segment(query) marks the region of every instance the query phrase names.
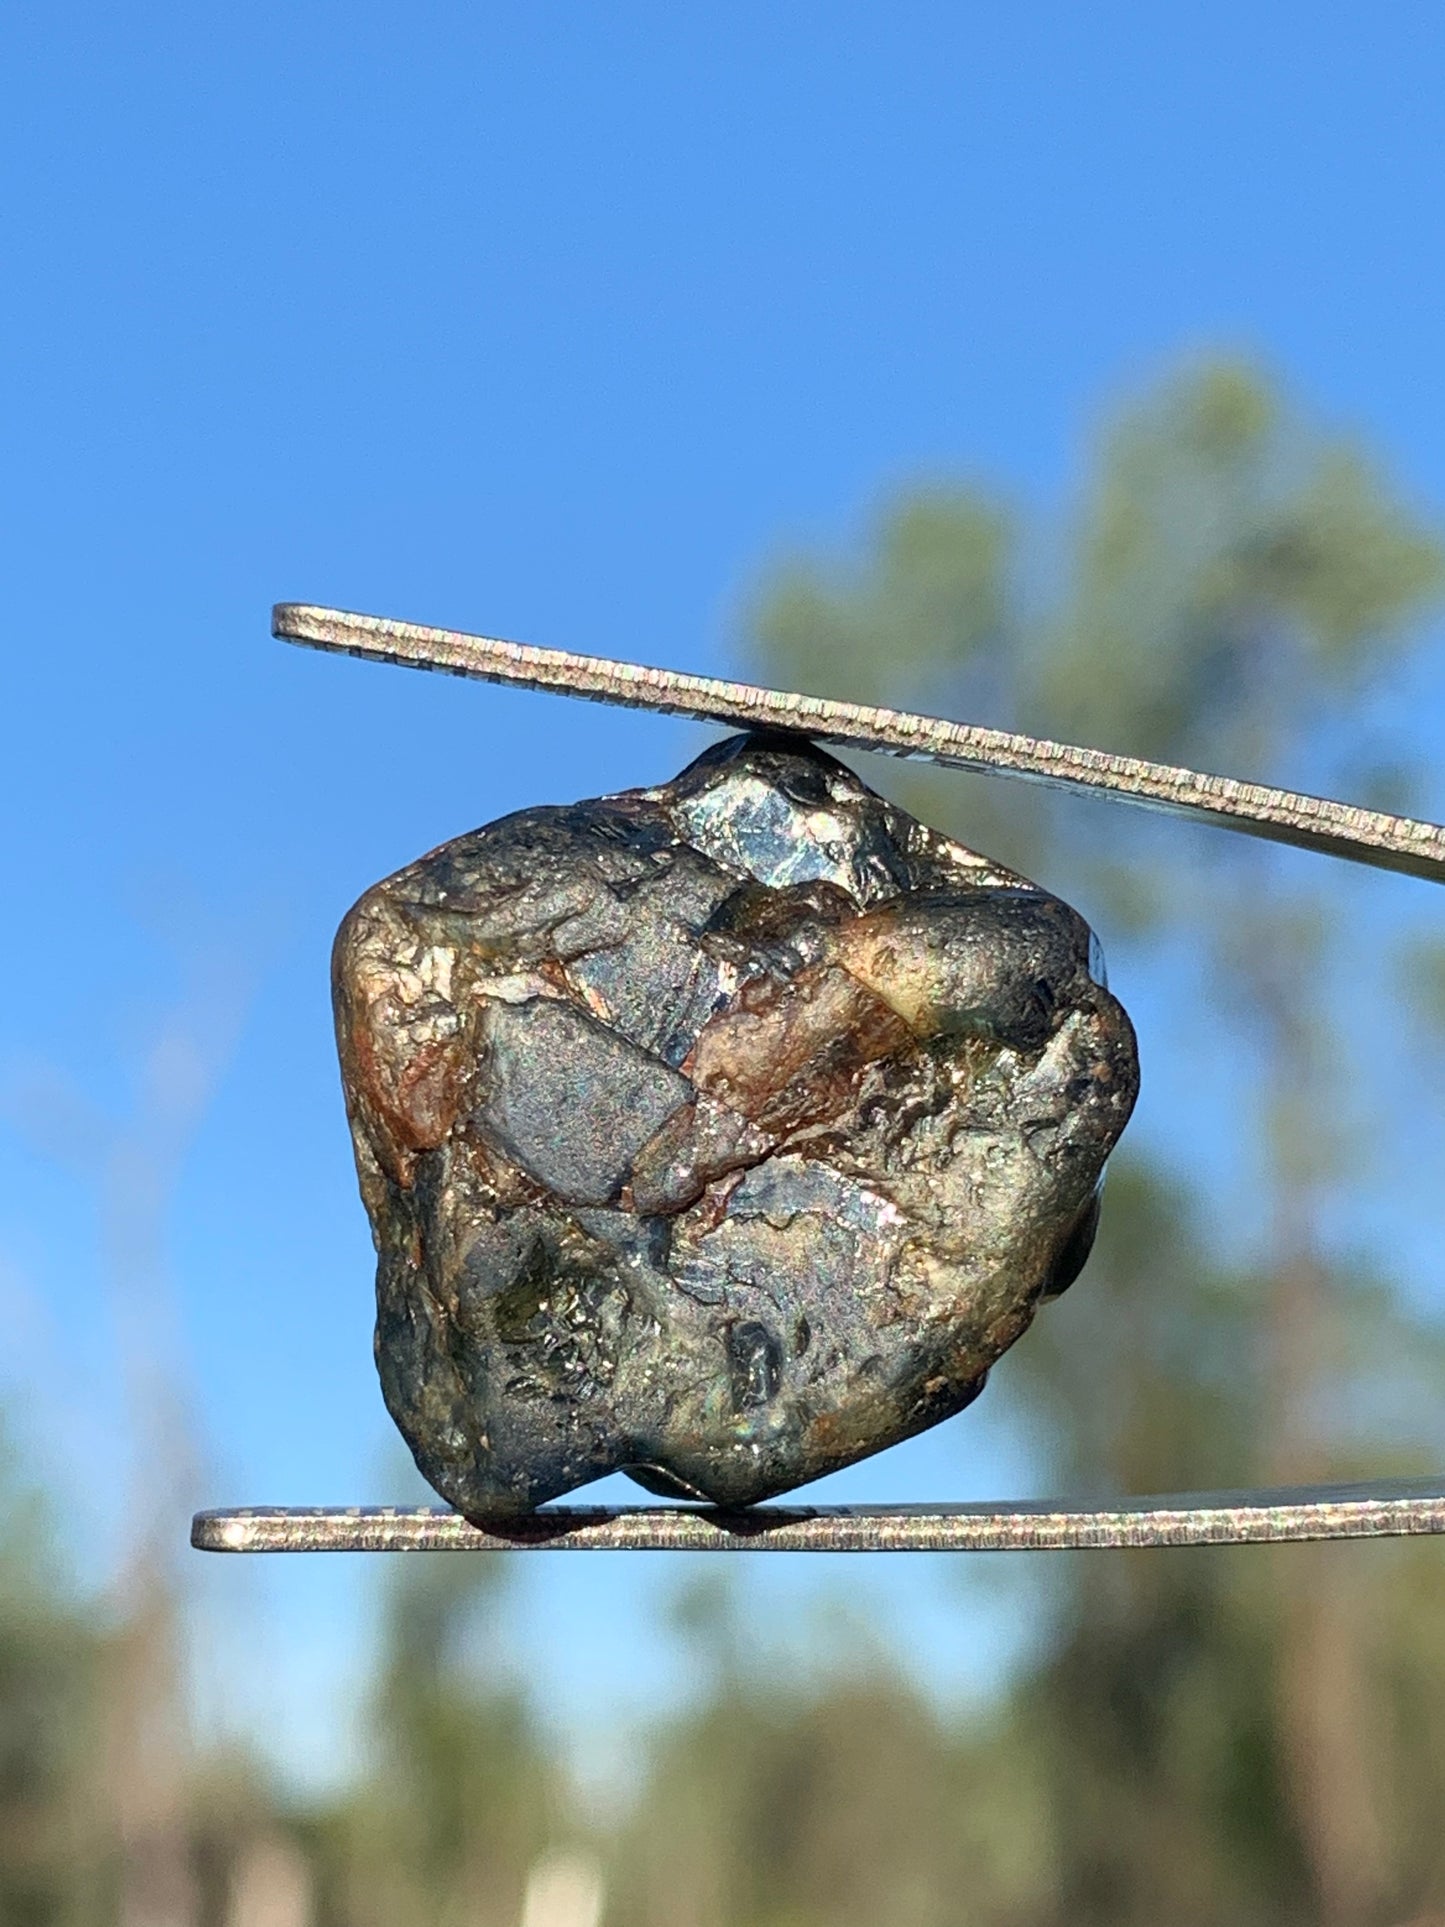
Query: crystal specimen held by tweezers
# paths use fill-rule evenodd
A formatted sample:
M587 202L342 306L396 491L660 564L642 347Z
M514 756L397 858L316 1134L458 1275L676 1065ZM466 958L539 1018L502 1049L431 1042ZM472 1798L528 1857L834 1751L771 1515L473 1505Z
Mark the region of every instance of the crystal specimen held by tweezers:
M1093 1237L1103 1166L1137 1095L1136 1045L1126 1013L1104 987L1088 925L1063 902L912 819L804 739L747 734L712 747L669 784L569 806L531 808L447 844L368 891L341 925L333 965L339 1048L361 1183L379 1254L376 1353L386 1402L431 1485L469 1518L498 1521L620 1468L656 1493L744 1506L854 1461L956 1413L978 1395L990 1366L1081 1268Z

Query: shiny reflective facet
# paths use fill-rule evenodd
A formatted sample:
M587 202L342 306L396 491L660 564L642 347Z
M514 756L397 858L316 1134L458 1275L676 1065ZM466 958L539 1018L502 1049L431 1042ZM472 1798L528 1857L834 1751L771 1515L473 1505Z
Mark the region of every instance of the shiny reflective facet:
M513 1516L611 1470L626 1469L650 1490L737 1506L770 1496L883 1447L963 1408L1040 1302L1076 1277L1092 1239L1102 1167L1134 1103L1138 1074L1129 1019L1102 985L1088 927L1068 906L887 805L827 754L793 738L740 736L709 750L669 785L579 805L529 810L454 841L371 890L344 920L334 955L338 1036L361 1181L379 1252L377 1356L387 1403L432 1485L473 1520Z

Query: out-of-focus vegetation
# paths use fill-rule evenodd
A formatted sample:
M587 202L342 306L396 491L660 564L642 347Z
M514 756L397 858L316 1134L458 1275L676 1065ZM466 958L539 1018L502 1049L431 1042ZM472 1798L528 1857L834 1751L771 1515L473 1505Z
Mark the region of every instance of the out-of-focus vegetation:
M859 1635L836 1664L793 1664L741 1615L726 1572L679 1597L675 1633L693 1648L698 1692L644 1749L631 1807L605 1829L587 1825L527 1696L494 1660L505 1569L483 1561L417 1560L390 1574L356 1783L321 1807L285 1798L254 1761L192 1758L178 1713L177 1580L146 1535L117 1601L80 1601L67 1586L43 1512L8 1459L0 1483L0 1927L899 1927L1424 1927L1445 1917L1445 1547L1416 1544L1059 1556L1021 1573L1019 1605L1041 1628L1031 1658L992 1706L946 1717L885 1648ZM1143 1036L1145 1069L1172 1048L1196 1065L1235 1062L1234 1146L1197 1159L1189 1116L1118 1159L1098 1251L1077 1288L1044 1316L1006 1368L1050 1488L1097 1493L1312 1481L1424 1470L1441 1462L1442 1329L1418 1280L1400 1280L1343 1209L1380 1154L1387 1118L1440 1021L1441 950L1405 910L1360 926L1332 866L1240 839L1154 826L1105 807L899 768L868 772L926 815L1071 896L1111 938L1117 979L1174 986L1170 1036ZM1419 738L1372 693L1406 671L1443 589L1441 544L1352 442L1318 431L1257 371L1223 363L1184 370L1121 412L1095 452L1069 538L1045 543L991 493L926 489L889 504L862 556L838 567L794 560L764 583L748 624L753 668L813 692L907 703L1135 753L1354 794L1411 795Z

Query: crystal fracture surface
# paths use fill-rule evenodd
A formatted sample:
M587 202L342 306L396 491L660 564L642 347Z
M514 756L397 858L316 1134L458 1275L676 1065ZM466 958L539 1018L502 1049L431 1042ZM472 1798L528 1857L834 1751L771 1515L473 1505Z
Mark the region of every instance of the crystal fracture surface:
M823 1474L958 1412L1045 1299L1073 1281L1091 1246L1103 1165L1135 1101L1138 1069L1130 1021L1091 967L1090 930L1069 906L887 805L841 764L801 740L744 735L715 746L668 785L571 806L530 809L451 842L370 890L344 919L333 960L339 1047L362 1188L379 1252L376 1352L386 1401L427 1479L474 1520L505 1519L617 1468L656 1492L742 1506Z

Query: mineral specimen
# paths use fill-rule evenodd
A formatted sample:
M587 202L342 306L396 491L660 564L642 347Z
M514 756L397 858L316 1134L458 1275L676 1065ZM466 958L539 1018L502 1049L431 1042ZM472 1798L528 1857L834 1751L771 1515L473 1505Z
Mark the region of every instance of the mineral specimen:
M714 746L669 784L572 806L532 808L449 843L370 890L343 920L333 960L339 1047L362 1189L379 1253L376 1353L386 1400L428 1481L469 1518L500 1521L617 1468L657 1493L743 1506L858 1459L961 1410L1043 1300L1068 1287L1091 1247L1103 1165L1134 1103L1138 1070L1130 1021L1103 984L1088 928L1072 908L886 804L845 767L801 739L747 735Z

